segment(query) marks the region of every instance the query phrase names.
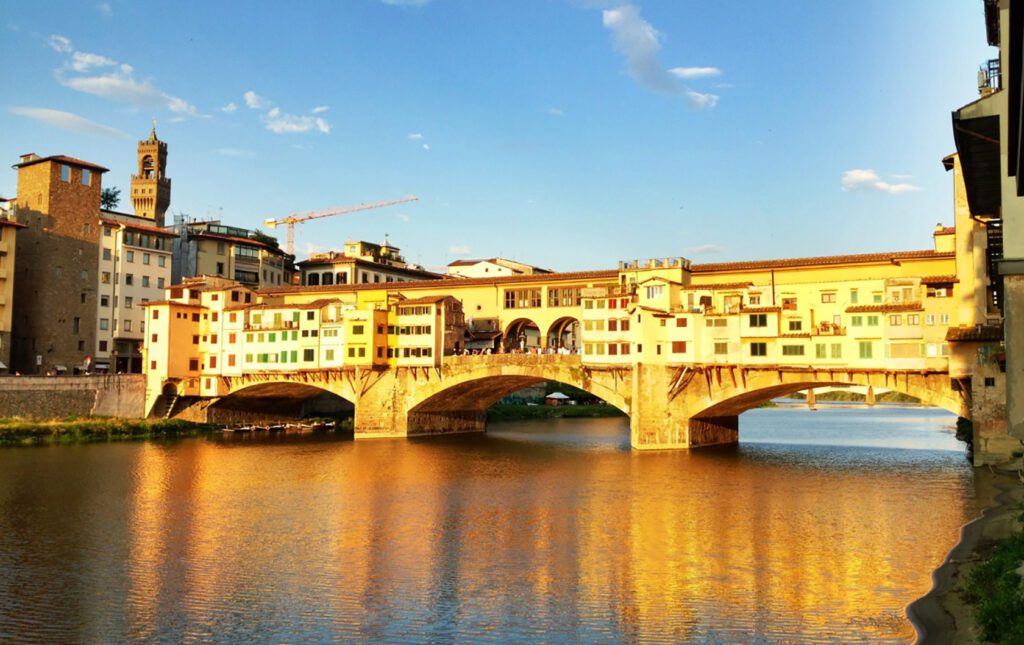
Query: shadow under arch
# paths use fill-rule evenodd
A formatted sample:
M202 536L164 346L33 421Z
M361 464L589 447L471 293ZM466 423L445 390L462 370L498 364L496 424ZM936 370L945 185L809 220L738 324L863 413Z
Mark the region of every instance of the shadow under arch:
M289 381L270 381L247 386L219 399L208 408L208 418L212 422L271 420L291 420L314 416L350 417L354 414L355 407L352 402L328 390L313 385Z
M513 393L527 387L551 381L565 384L585 391L613 406L628 416L630 412L627 404L613 393L588 384L553 378L514 374L484 376L461 382L435 392L408 410L408 434L412 435L459 431L467 432L484 430L486 422L486 411L494 404Z
M737 416L772 399L785 396L796 392L813 388L829 387L862 386L866 384L842 380L810 381L779 384L749 390L722 400L693 415L693 419L702 419ZM924 405L944 409L959 416L964 414L963 403L945 394L919 388L904 388L898 384L886 384L883 389L895 391L916 398Z

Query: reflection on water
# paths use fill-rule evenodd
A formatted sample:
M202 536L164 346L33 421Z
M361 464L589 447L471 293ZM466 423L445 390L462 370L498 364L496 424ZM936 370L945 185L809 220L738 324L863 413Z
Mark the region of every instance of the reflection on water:
M310 437L237 441L226 439L0 450L0 642L170 642L423 641L674 642L906 641L914 635L902 609L930 587L930 576L975 510L971 474L949 431L953 418L932 410L755 410L742 417L739 447L685 452L634 453L629 449L627 420L613 419L494 424L487 435L410 441L340 441ZM863 445L809 445L826 437Z

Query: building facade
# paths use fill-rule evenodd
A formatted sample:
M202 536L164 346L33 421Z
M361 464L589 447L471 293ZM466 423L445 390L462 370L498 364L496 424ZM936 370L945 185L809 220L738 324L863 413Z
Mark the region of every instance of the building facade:
M447 274L451 276L474 278L480 278L504 276L542 274L553 273L549 270L504 258L496 257L487 259L464 259L451 262L447 268Z
M6 209L0 213L0 374L7 373L11 368L12 322L14 307L14 283L18 230L26 226L11 219L14 214ZM0 203L9 201L0 199Z
M12 324L11 369L27 374L54 372L72 374L83 370L96 346L97 282L101 228L98 222L102 176L107 169L92 163L65 156L42 157L27 153L15 167L18 171L18 193L15 208L17 222L25 226L18 234L18 251L14 267L14 308Z
M953 112L953 133L965 187L964 211L973 220L983 225L986 239L985 269L989 283L990 309L1001 312L995 328L961 335L972 346L984 341L1001 341L1001 346L990 360L1000 367L986 378L1006 381L1006 395L999 403L1009 435L1024 442L1024 159L1024 130L1020 127L1024 86L1024 10L1019 2L1008 0L984 0L984 18L988 45L999 47L999 57L985 63L978 75L979 98Z
M379 245L370 242L350 240L346 242L344 252L335 251L313 254L308 259L296 264L300 272L299 284L307 286L329 286L337 284L371 284L439 279L445 276L424 270L420 267L408 264L402 256L398 248L387 244Z
M172 228L177 235L173 245L173 281L177 283L189 277L206 276L226 278L254 288L278 287L291 284L293 271L293 258L279 248L276 239L253 230L223 225L219 221L199 222L177 221Z

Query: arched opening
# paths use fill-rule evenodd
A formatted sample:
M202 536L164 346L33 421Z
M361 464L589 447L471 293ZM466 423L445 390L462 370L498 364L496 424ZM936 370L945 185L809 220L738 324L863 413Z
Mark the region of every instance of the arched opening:
M579 383L571 384L535 376L512 374L483 377L462 382L435 393L410 409L408 416L408 434L412 435L483 431L489 420L524 420L583 417L623 417L628 415L625 401L612 399L612 392L604 393L599 388L583 389ZM499 413L488 416L489 411L498 411L500 407Z
M175 382L168 382L164 384L161 392L164 397L170 397L175 396L178 392L178 384Z
M147 155L143 157L141 164L141 172L142 178L151 179L154 175L154 161L151 155Z
M531 320L524 318L514 320L508 325L503 336L503 347L505 352L531 352L540 348L542 337L538 325Z
M319 286L320 282L320 277L318 273L307 273L306 276L306 286Z
M353 403L329 391L308 384L291 382L272 382L258 384L244 388L220 399L208 408L208 420L213 423L246 423L290 421L313 418L329 418L341 422L351 421L355 409Z
M574 354L579 346L579 329L580 325L579 320L573 317L564 317L555 321L548 330L546 348L556 351L563 350Z

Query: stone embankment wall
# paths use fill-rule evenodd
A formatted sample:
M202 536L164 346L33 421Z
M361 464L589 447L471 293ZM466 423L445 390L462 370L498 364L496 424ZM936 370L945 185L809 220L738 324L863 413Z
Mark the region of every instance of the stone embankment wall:
M20 417L34 419L62 418L69 416L106 416L126 418L140 418L144 417L145 379L143 375L101 375L95 376L44 377L28 376L0 376L0 417Z

